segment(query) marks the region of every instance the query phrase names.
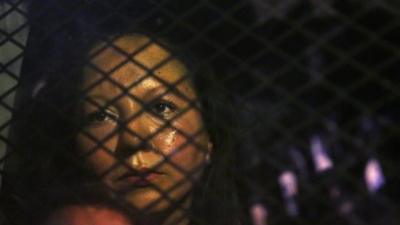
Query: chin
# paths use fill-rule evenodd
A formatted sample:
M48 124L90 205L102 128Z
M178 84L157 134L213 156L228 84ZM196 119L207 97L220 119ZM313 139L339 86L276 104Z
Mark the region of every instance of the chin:
M135 190L130 192L126 194L125 198L130 205L136 210L146 212L159 212L164 210L168 208L168 205L161 193L160 193L156 190L148 188L145 188L149 190Z

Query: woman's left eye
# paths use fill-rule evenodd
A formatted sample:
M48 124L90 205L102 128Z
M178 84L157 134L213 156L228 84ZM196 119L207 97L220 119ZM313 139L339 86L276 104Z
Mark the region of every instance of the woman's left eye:
M155 114L164 118L170 116L177 111L177 106L174 104L170 102L166 101L155 101L151 103L150 104L150 111Z

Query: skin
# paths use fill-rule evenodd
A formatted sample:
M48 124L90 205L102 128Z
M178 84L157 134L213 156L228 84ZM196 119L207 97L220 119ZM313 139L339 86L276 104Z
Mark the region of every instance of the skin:
M51 214L48 218L43 224L46 225L111 225L133 225L126 216L119 212L115 210L103 207L91 206L78 206L68 206L64 208L57 210Z
M136 211L144 210L141 214L165 215L163 216L147 216L147 218L157 218L152 222L143 222L143 224L168 224L180 215L185 215L181 209L172 210L171 201L175 203L179 202L184 209L189 207L191 199L190 192L193 187L193 183L199 178L212 150L212 144L207 133L204 129L201 114L197 107L189 106L190 102L196 102L197 96L189 79L185 77L187 69L182 62L172 57L170 52L157 43L150 41L148 37L141 35L130 35L121 37L113 41L113 45L119 49L129 54L141 49L138 53L129 58L111 46L99 43L93 48L90 54L94 56L90 62L99 70L89 66L85 68L83 77L82 90L87 91L87 99L82 101L80 112L85 121L84 129L77 137L77 143L79 151L84 154L90 153L86 159L87 165L99 175L104 183L108 185L112 190L122 194ZM144 168L157 172L155 178L150 180L151 187L138 187L128 182L119 180L120 176L130 171L137 171ZM168 91L168 85L175 86L175 91ZM102 72L106 73L110 80L105 80ZM98 146L96 140L102 140L102 146ZM180 224L185 224L189 221L185 218ZM186 178L186 174L192 174L191 179ZM167 194L163 197L159 192ZM100 112L104 106L104 113ZM156 66L163 62L162 66Z

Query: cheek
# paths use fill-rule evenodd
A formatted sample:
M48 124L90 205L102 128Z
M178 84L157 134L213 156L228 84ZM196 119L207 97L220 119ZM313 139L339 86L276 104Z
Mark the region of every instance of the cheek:
M192 108L173 121L173 126L180 130L183 136L187 136L189 138L197 137L199 132L201 132L201 129L203 129L203 123L201 115L199 111L195 109Z
M207 151L206 149L208 141L206 132L200 130L203 128L201 117L197 110L190 110L172 122L172 127L163 130L155 138L153 143L164 157L168 157L170 161L188 172L192 172L193 169L197 168L204 163Z
M191 140L196 143L192 143L187 137L179 135L176 139L176 141L174 147L175 147L173 151L172 152L171 160L176 163L182 165L185 169L190 169L195 167L203 162L204 162L205 156L205 152L203 148L203 144L198 141L202 138L198 138L194 140Z
M197 138L191 139L184 135L180 134L176 131L171 131L167 134L159 134L155 140L155 144L160 153L164 157L169 159L165 162L165 166L170 168L176 172L179 170L189 173L193 172L205 163L205 151L202 147L206 145L202 142L204 139L203 135L199 135L202 136ZM179 169L175 168L179 166ZM179 172L180 174L183 172Z
M79 134L77 138L78 155L79 154L84 157L86 162L89 167L95 171L99 175L104 173L117 162L116 158L112 155L115 150L117 143L117 137L115 136L108 139L103 143L96 141L84 134Z

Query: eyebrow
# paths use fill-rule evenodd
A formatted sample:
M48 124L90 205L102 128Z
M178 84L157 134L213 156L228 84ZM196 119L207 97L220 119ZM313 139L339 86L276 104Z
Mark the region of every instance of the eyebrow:
M112 106L114 107L114 105L115 101L112 99L108 99L104 96L96 94L94 95L88 95L83 99L81 101L82 106L85 104L89 104L95 107L102 109Z
M128 94L125 96L131 97L134 99L138 99L141 101L145 101L155 97L161 97L163 96L172 94L184 99L188 98L189 96L178 89L177 86L181 84L181 82L180 82L176 84L170 84L170 85L162 83L158 80L158 84L145 90L142 96L139 96L129 92L129 89L135 88L138 84L134 85L135 86L125 88L123 92L118 94L114 96L110 99L110 98L101 93L97 93L93 94L88 93L84 98L85 102L88 102L93 104L96 105L96 103L107 103L102 106L106 106L114 104L113 103L113 99L121 94L121 95ZM100 100L101 102L97 101L95 100ZM121 88L120 91L122 91Z
M149 99L151 97L158 96L162 96L173 93L173 91L172 90L168 90L170 89L164 85L159 85L161 86L151 88L146 91L145 90L144 96L143 94L144 99Z
M128 91L126 96L141 101L145 102L145 101L155 97L167 95L172 93L175 91L168 91L168 88L163 85L158 86L150 88L150 89L144 92L143 96L139 96L129 92ZM101 94L89 94L84 96L82 100L81 99L82 103L87 103L95 106L102 107L107 107L114 104L114 98L115 98L120 95L115 96L111 99ZM121 95L125 95L124 93L120 93Z

